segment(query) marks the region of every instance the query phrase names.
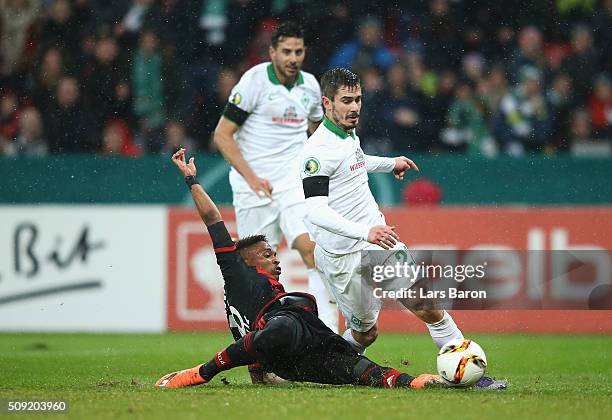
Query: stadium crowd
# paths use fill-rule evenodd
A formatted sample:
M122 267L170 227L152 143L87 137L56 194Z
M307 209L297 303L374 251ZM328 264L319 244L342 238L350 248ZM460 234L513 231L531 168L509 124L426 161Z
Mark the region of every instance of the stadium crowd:
M308 49L304 69L318 76L329 67L347 66L360 74L365 92L360 133L366 150L445 151L480 155L571 152L575 154L610 155L612 132L612 0L503 1L459 0L403 1L263 0L0 0L0 155L40 156L57 153L94 153L137 157L147 153L167 153L182 144L191 150L212 151L211 135L231 90L244 70L267 59L270 36L279 21L290 19L304 24Z

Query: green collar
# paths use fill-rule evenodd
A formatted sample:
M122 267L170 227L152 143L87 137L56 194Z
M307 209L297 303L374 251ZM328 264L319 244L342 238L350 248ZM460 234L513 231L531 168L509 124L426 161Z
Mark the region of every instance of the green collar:
M344 139L345 139L350 136L354 139L355 139L354 129L352 132L348 133L340 128L336 125L329 119L325 115L323 123L326 128L330 131Z
M276 85L280 85L282 84L275 72L274 68L272 63L270 63L267 68L267 72L270 82ZM289 90L296 85L300 85L304 84L304 79L301 71L299 71L298 74L295 85L282 85L284 86Z

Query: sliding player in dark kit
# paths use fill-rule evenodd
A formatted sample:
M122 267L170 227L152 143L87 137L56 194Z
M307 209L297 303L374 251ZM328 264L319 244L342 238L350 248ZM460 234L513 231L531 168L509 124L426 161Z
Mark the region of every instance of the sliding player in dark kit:
M328 328L317 316L317 306L313 295L301 292L286 292L278 280L281 270L276 254L262 236L253 236L234 243L229 234L214 203L197 182L194 159L185 162L185 150L181 149L171 157L183 176L190 189L199 214L206 225L213 242L218 263L223 274L226 299L226 310L232 333L237 341L215 354L211 360L196 367L167 374L157 381L156 386L162 388L177 388L207 383L219 372L240 366L259 366L259 370L250 369L255 382L265 372L271 372L287 380L333 384L350 384L377 387L408 387L417 389L442 381L438 375L422 374L416 378L388 367L382 367L359 354L341 337Z

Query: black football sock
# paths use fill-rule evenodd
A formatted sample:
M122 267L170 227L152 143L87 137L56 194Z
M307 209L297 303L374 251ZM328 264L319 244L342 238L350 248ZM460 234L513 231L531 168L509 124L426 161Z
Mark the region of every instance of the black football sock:
M228 370L234 367L249 365L256 361L256 355L252 347L252 340L255 333L253 332L247 334L243 337L223 350L218 352L211 360L201 366L199 370L200 376L208 382L217 374L222 371Z
M414 377L396 370L396 369L380 366L368 360L369 364L359 375L357 383L360 385L382 388L409 387ZM359 363L363 366L363 362Z

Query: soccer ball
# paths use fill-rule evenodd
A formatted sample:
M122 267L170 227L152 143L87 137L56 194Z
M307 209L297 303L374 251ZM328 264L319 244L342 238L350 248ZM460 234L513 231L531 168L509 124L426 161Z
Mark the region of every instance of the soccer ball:
M438 372L446 384L453 386L465 387L475 384L484 374L487 364L486 356L482 348L476 342L467 339L463 340L458 339L449 341L440 350L437 357L437 366Z

